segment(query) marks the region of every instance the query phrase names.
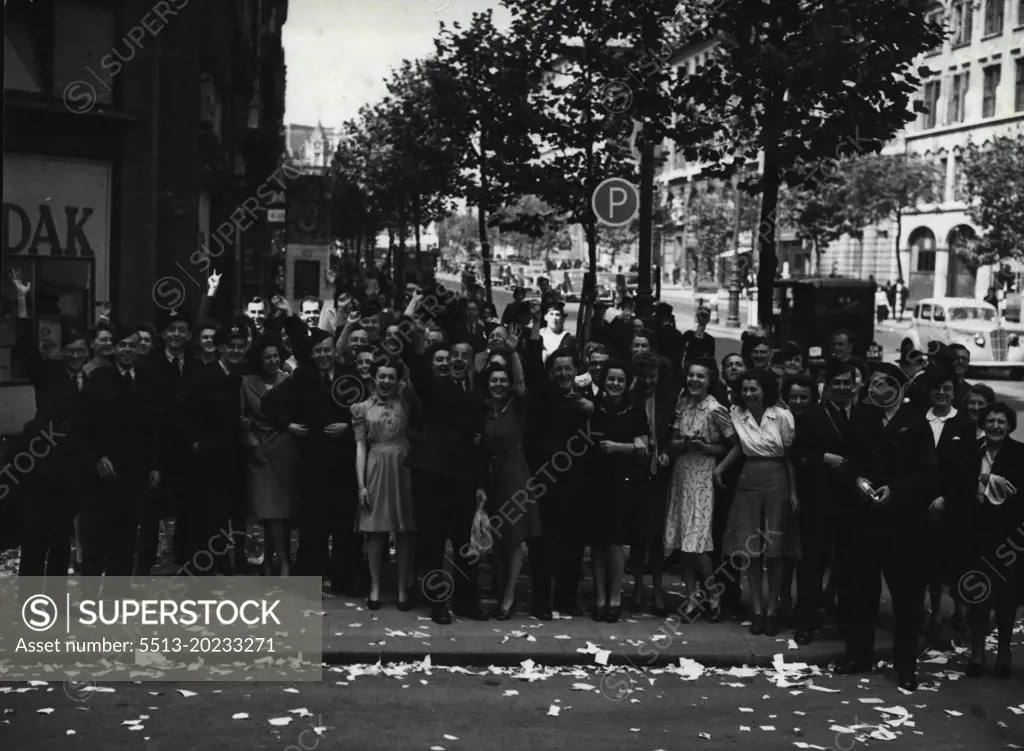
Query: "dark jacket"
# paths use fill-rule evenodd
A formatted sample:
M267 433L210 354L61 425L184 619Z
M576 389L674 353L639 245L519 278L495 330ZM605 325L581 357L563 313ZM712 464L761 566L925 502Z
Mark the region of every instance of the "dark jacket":
M888 425L883 425L884 412L875 406L859 405L854 409L852 435L851 477L865 477L877 488L888 485L892 495L885 506L875 506L858 491L841 501L840 514L850 532L886 537L897 536L915 538L926 528L927 509L934 497L933 493L939 476L933 437L923 412L905 404L897 410Z
M227 375L219 361L200 371L182 398L182 408L184 413L187 446L198 444L198 453L222 450L238 451L242 444L241 411L241 370Z
M148 475L149 471L162 469L159 454L159 422L160 398L156 382L151 370L144 367L135 367L134 385L129 388L118 367L112 366L97 370L87 379L84 391L87 404L89 441L93 459L109 458L118 477Z
M410 446L405 465L412 470L430 473L469 485L480 485L484 482L481 450L475 440L478 421L475 395L470 391L464 391L452 378L438 378L431 371L425 357L420 356L411 359L411 380L414 390L410 413L408 435Z

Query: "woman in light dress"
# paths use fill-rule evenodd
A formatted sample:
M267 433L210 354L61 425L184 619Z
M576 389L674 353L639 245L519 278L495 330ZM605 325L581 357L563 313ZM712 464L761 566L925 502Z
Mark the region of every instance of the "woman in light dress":
M389 356L381 356L370 367L375 391L369 399L352 407L352 422L356 445L356 466L360 505L356 531L367 534L367 554L372 582L367 609L376 610L380 608L380 577L390 533L395 533L398 564L398 601L400 610L408 610L408 592L415 576L412 534L415 530L411 476L405 464L409 446L407 434L409 410L405 395L411 393L404 386L405 369L401 361Z
M684 389L677 404L673 440L673 451L677 454L670 489L665 536L666 554L681 551L683 555L683 572L689 599L683 614L692 621L705 607L711 620L716 621L720 616L719 592L715 586L704 608L699 602L699 585L711 582L712 568L709 555L713 550L713 520L715 495L714 472L718 460L727 453L726 441L734 435L728 409L709 393L717 377L714 362L700 359L691 363L687 370Z

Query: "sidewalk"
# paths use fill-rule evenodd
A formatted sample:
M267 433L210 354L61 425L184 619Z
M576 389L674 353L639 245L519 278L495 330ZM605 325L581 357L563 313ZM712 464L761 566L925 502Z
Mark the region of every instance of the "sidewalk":
M397 611L393 583L385 589L381 610L370 612L364 601L324 593L323 651L326 664L421 661L429 656L433 664L456 666L516 666L528 659L545 666L589 665L593 664L644 667L678 665L682 657L715 667L772 665L774 656L782 652L786 660L825 666L842 658L845 646L828 626L810 646L797 646L788 628L775 637L749 635L749 621L724 618L717 624L701 618L689 623L681 615L683 597L679 583L665 590L669 619L624 611L622 621L616 624L596 623L588 613L574 617L557 615L553 621L543 622L532 617L522 603L511 620L480 622L454 617L451 626L435 625L429 617L429 604L421 601L408 613ZM887 659L891 653L891 637L888 631L891 611L887 592L883 595L882 614L878 635L878 659ZM484 610L493 611L493 600L485 602Z

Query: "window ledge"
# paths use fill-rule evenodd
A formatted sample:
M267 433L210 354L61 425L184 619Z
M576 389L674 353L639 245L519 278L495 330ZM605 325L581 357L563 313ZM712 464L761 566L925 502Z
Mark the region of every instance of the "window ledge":
M997 38L1003 36L1004 31L1000 29L1000 31L987 34L982 37L980 41L986 41Z
M970 46L971 42L967 40L966 42L954 43L951 46L951 50L955 50Z

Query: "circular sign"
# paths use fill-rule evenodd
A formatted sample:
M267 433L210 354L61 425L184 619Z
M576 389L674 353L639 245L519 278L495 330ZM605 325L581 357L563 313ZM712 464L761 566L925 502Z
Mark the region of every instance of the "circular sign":
M627 225L637 216L639 209L639 192L636 186L628 181L621 178L607 178L595 190L592 197L592 209L598 221L606 226L619 227Z

